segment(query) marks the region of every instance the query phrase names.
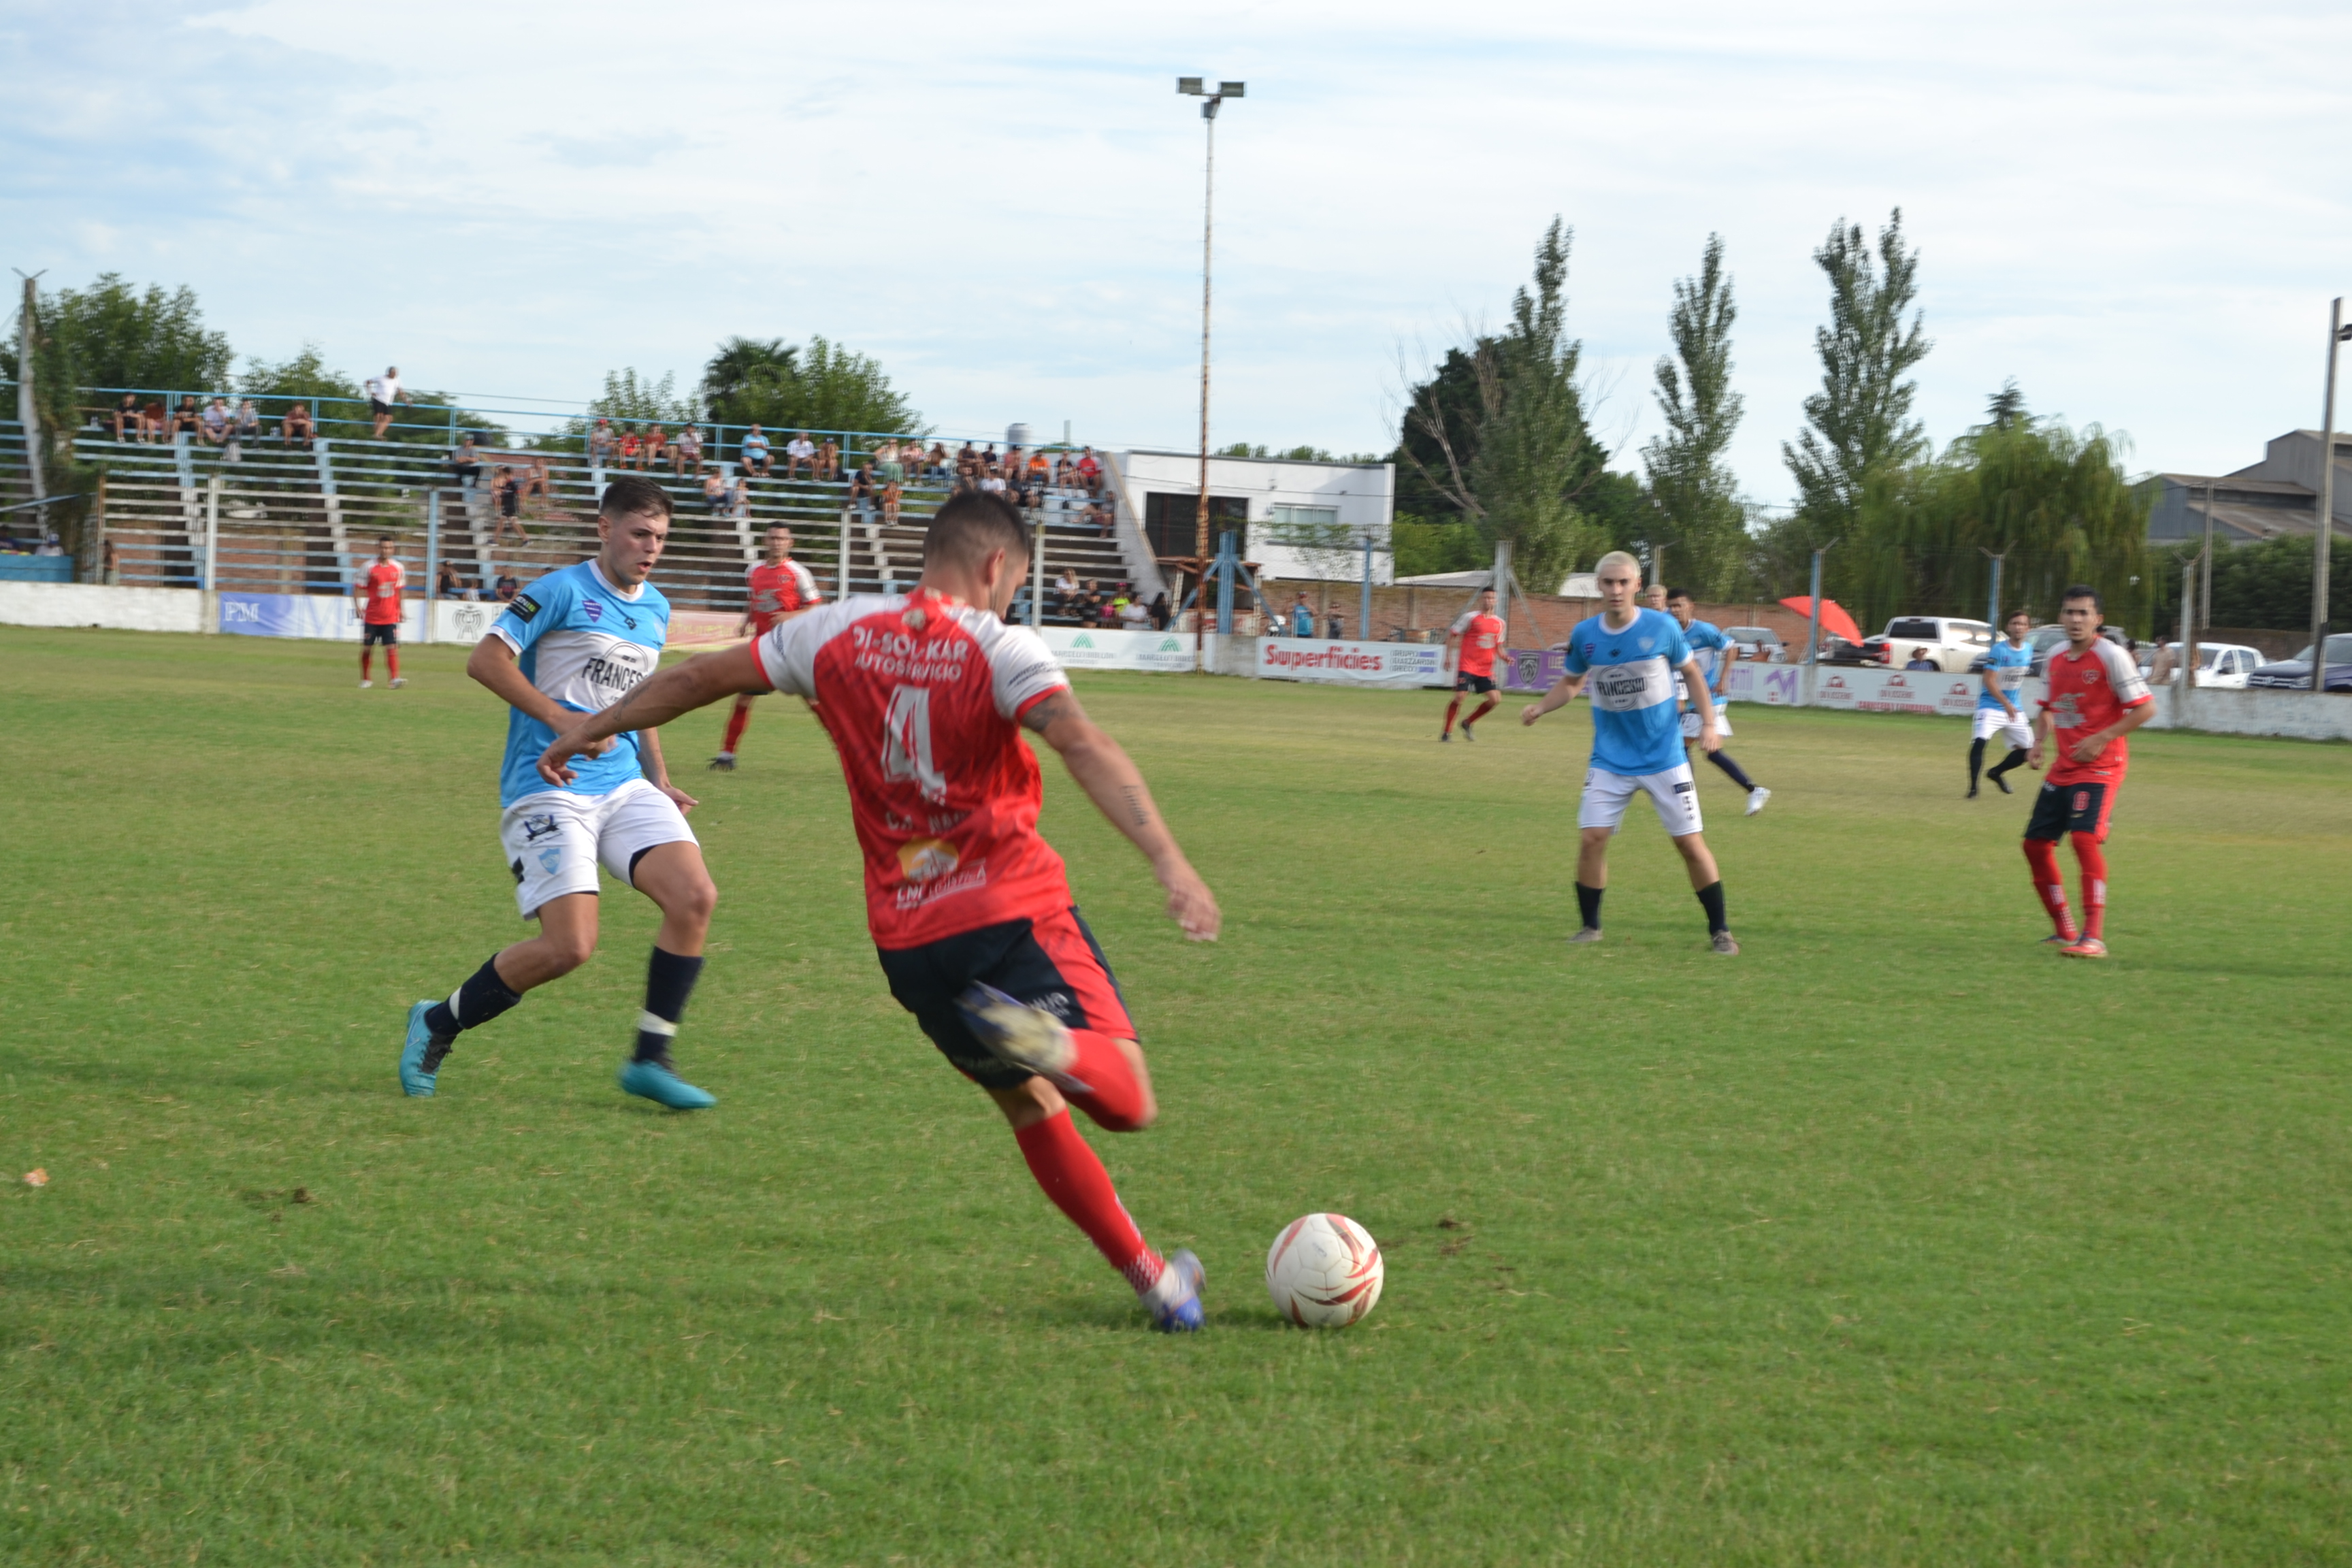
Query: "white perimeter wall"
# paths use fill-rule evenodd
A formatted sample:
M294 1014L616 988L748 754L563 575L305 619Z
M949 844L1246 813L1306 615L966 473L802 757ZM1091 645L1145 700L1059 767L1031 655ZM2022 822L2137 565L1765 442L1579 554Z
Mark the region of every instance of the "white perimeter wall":
M206 596L195 590L89 584L0 582L0 624L55 627L89 627L194 633L206 629L204 622Z
M1265 531L1276 504L1337 508L1339 523L1356 532L1370 531L1378 542L1373 559L1374 582L1385 585L1394 578L1393 555L1388 545L1392 515L1394 479L1392 465L1351 465L1212 457L1208 468L1212 495L1245 499L1251 528L1248 557L1259 563L1265 579L1309 579L1331 576L1354 582L1360 574L1360 553L1336 574L1319 568L1299 552L1273 542ZM1198 494L1200 460L1196 455L1137 450L1118 455L1140 525L1145 495L1152 491Z

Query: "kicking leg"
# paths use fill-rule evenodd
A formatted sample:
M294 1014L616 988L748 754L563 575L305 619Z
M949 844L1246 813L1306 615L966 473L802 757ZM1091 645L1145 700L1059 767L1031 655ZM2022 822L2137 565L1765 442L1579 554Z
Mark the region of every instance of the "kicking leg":
M704 962L702 952L718 895L695 842L680 839L654 847L638 854L629 874L633 885L658 906L664 915L649 961L646 991L631 1061L622 1070L620 1083L629 1092L678 1110L704 1109L715 1103L715 1098L677 1078L670 1047Z

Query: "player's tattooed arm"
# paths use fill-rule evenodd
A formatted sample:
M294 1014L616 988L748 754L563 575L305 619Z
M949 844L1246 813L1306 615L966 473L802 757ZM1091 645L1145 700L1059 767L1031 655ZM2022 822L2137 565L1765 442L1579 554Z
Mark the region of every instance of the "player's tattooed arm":
M1139 770L1118 744L1087 718L1074 695L1064 689L1040 700L1023 713L1020 721L1059 753L1069 772L1103 816L1143 853L1168 895L1167 910L1192 941L1213 941L1223 920L1213 894L1188 861L1161 816Z

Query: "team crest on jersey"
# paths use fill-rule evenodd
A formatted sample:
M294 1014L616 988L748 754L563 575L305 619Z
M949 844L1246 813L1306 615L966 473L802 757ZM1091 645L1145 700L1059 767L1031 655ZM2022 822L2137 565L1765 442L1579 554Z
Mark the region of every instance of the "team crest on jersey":
M562 858L562 852L560 847L551 847L541 852L538 858L543 870L551 874L558 870Z
M604 607L600 600L590 598L583 601L583 609L589 619L594 623L601 623Z
M520 825L525 835L526 844L532 844L559 831L559 826L553 814L535 814L522 818Z
M919 882L928 881L954 871L960 863L960 857L953 846L944 840L926 837L911 839L898 849L898 858L902 871L908 880Z

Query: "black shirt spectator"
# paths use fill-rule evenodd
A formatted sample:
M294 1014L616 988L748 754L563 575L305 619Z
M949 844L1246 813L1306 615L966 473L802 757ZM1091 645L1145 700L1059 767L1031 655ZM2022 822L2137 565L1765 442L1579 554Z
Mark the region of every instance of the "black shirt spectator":
M483 468L472 436L469 432L463 437L447 460L453 473L462 486L471 488L478 482Z
M495 580L494 595L497 601L502 604L512 601L520 592L520 581L512 574L501 574Z

